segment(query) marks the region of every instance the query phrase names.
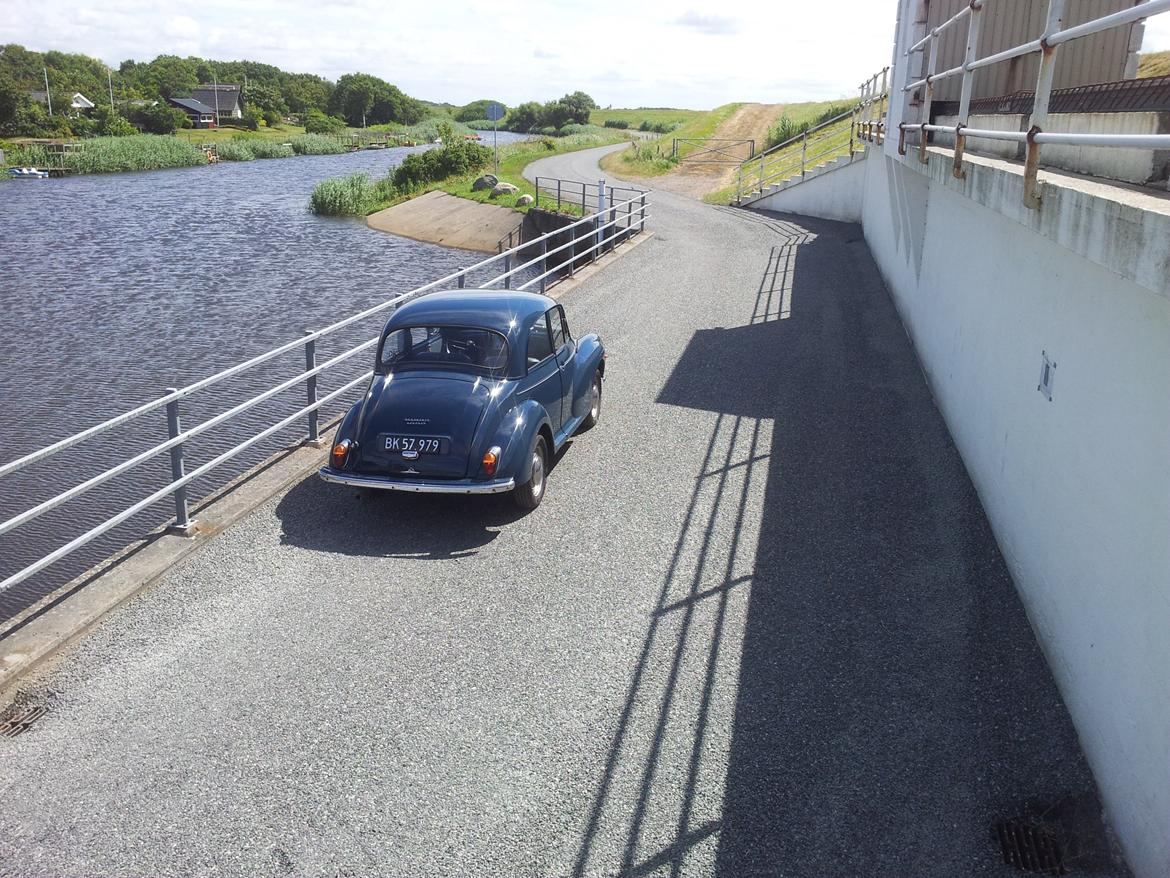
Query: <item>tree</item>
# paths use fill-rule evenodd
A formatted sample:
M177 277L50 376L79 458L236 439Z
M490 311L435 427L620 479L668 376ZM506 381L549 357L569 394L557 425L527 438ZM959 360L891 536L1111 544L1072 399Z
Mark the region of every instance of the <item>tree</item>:
M345 122L341 119L334 116L329 116L314 108L310 108L303 115L303 123L307 133L319 133L323 134L340 133L345 127Z
M352 127L362 127L366 125L394 122L410 125L421 121L426 115L426 108L421 102L407 96L397 87L369 74L358 73L342 75L329 98L327 114L341 116Z
M509 130L520 133L526 133L540 126L542 109L541 105L536 102L527 102L519 105L511 110L507 117L506 126Z
M581 91L577 91L561 98L561 102L568 106L572 110L573 121L579 124L588 124L590 111L598 109L598 105L589 95Z
M19 107L27 95L5 71L0 70L0 131L7 131L15 121Z
M185 113L162 102L158 102L150 106L140 107L133 112L132 121L136 122L148 132L158 134L172 134L184 125L189 120Z
M290 74L285 77L282 89L283 96L291 112L304 114L311 108L323 113L328 105L330 96L334 88L332 82L311 74Z
M94 134L105 136L126 136L135 134L136 130L127 120L112 108L107 106L99 106L94 111L93 116L95 124Z
M289 109L278 86L266 83L249 81L243 95L245 105L252 110L259 111L262 116L270 112L276 115L278 124L281 116L287 114Z
M492 104L501 103L490 99L480 99L472 102L457 110L453 117L458 121L465 122L487 119L488 107Z

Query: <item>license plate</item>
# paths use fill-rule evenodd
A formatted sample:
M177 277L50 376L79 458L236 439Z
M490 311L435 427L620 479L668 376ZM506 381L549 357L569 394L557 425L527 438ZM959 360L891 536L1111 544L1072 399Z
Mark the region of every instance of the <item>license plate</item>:
M446 452L447 439L440 437L418 436L408 435L386 435L384 439L384 450L397 453L412 452L419 454L442 454Z

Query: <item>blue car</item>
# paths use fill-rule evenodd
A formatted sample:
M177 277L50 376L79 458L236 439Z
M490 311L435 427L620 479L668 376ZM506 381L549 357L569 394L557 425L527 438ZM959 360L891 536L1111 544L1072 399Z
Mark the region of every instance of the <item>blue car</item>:
M576 431L593 427L599 420L605 364L604 346L596 333L573 338L562 306L542 295L494 290L477 290L428 294L397 308L380 335L373 377L364 398L350 409L339 427L328 464L318 472L326 481L359 487L414 492L482 494L511 492L520 507L536 508L545 494L547 473L555 454Z

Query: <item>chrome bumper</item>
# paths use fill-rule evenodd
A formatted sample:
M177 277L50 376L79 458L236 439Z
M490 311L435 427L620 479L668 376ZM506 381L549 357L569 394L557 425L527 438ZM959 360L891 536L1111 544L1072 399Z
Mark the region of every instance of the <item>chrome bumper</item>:
M515 482L513 478L485 481L474 481L469 479L428 481L424 480L401 480L383 476L368 475L338 471L330 467L322 467L318 473L319 477L328 482L364 488L422 493L467 494L494 494L507 492L515 489Z

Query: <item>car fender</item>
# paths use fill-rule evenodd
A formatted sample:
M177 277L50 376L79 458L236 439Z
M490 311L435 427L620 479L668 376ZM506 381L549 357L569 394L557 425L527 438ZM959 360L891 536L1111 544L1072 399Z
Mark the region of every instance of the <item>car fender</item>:
M500 411L498 420L482 445L483 452L494 445L501 448L500 461L497 467L497 478L513 477L518 485L526 482L530 476L531 462L528 452L536 434L545 426L551 436L551 422L545 409L538 401L528 399Z
M357 427L363 405L365 401L364 399L354 404L348 411L342 420L336 431L334 439L334 445L345 439L355 441L356 437Z
M593 376L600 368L603 372L604 346L599 336L595 333L590 333L578 339L576 355L578 367L575 371L575 376L572 399L572 412L574 417L583 417L587 412L589 405L589 397Z

